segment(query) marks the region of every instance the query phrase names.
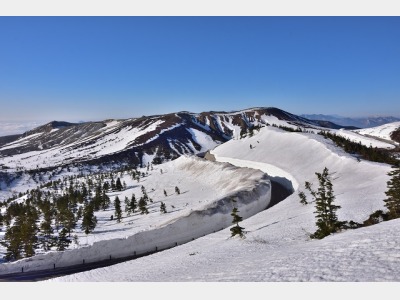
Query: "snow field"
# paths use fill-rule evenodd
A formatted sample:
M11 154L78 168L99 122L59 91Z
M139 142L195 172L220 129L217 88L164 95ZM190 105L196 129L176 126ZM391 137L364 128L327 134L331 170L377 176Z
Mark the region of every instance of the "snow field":
M141 195L140 189L141 185L145 186L148 196L154 200L153 204L149 203L149 215L135 213L128 217L125 212L121 223L110 219L110 215L114 213L113 208L103 211L95 212L98 223L93 233L86 235L78 230L79 245L74 245L75 249L68 250L63 252L51 252L14 262L0 264L0 274L18 272L23 266L25 271L52 268L54 263L58 267L83 263L83 259L88 262L106 259L111 255L115 258L150 252L175 246L230 226L232 217L230 215L233 205L232 198L234 198L243 218L247 218L266 208L270 200L270 183L266 176L261 172L250 169L233 167L227 164L210 162L199 158L182 156L174 161L155 167L148 177L141 178L137 184L128 177L123 177L120 181L125 181L128 187L126 191L108 193L112 201L119 195L124 212L124 196L130 197L134 192L138 201ZM159 208L161 200L167 205L167 214L161 214ZM175 195L175 186L180 187L181 195ZM169 196L164 196L164 188Z
M321 240L310 240L309 235L316 230L313 204L301 205L297 193L306 180L312 183L315 190L318 186L315 172L320 172L327 166L332 176L333 189L336 196L335 204L342 206L338 211L339 220L351 220L362 222L376 209L384 209L383 202L385 196L387 173L391 168L385 164L364 161L358 162L355 158L338 148L329 140L317 135L302 133L290 133L274 128L266 127L252 137L239 140L232 140L211 151L217 159L254 167L289 180L295 188L299 183L296 192L278 204L239 223L246 231L246 239L230 238L230 233L228 228L174 248L139 259L104 268L53 279L51 281L228 281L366 281L400 281L400 243L398 227L400 220L395 220L368 227L336 233ZM250 149L250 144L256 147Z
M362 145L369 147L375 147L379 148L392 149L396 147L392 144L388 142L380 141L376 139L369 137L364 136L361 134L357 133L357 131L351 131L343 129L338 129L340 130L334 130L333 132L338 135L349 139L349 140L357 143L361 142Z
M388 141L392 141L390 135L393 131L397 130L400 126L400 122L392 122L394 123L385 124L380 126L369 128L362 129L358 130L353 130L356 132L360 134L365 135L375 136L379 138L384 139Z

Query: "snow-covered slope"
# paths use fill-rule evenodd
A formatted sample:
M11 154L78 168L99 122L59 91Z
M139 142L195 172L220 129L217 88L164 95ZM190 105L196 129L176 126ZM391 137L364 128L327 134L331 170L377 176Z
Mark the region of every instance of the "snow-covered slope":
M399 145L399 141L393 138L393 133L399 130L400 128L400 122L395 122L387 124L386 124L376 127L368 128L357 130L355 130L355 132L367 136L371 136L391 142L396 141Z
M374 211L380 209L385 210L383 203L390 167L385 164L360 161L345 153L330 141L316 134L308 133L287 132L276 128L266 127L252 137L238 140L232 140L216 148L212 152L219 161L229 161L238 165L252 167L289 181L296 192L278 204L247 219L239 224L247 230L246 239L230 238L229 228L206 236L184 245L143 258L109 267L53 279L55 281L311 281L400 281L400 263L399 256L400 244L399 221L395 220L372 226L335 234L320 240L310 240L309 235L316 230L314 208L313 204L304 205L300 204L297 192L304 189L304 182L309 181L317 188L316 172L322 172L324 166L328 168L332 178L333 187L336 198L335 203L342 207L338 210L338 220L362 222Z
M398 229L400 225L400 220L394 220L369 227L345 232L319 240L305 242L283 247L267 235L261 235L261 229L252 233L246 240L228 239L229 232L225 230L199 239L184 245L149 256L128 262L49 280L53 282L122 282L126 281L137 282L242 282L305 282L316 281L347 282L400 281L400 264L399 260L400 236ZM247 228L254 224L250 219L243 223Z
M14 262L0 264L0 275L19 271L23 266L25 271L45 269L51 269L54 264L59 267L83 263L83 258L87 263L107 259L110 255L115 258L142 254L175 246L227 227L231 225L231 218L230 214L234 206L238 207L243 218L247 218L265 209L269 205L271 195L270 182L264 173L251 169L234 167L228 164L212 162L198 158L183 156L173 161L156 167L139 183L131 179L127 174L121 179L126 182L127 189L121 192L114 192L108 193L112 201L117 195L122 202L125 197L131 198L132 194L140 195L141 186L144 186L153 202L149 206L149 214L141 215L138 211L129 216L125 214L120 224L115 219L110 221L110 215L114 214L114 208L96 212L98 223L93 233L86 235L77 227L76 232L78 243L74 243L69 250L62 252L52 251ZM162 200L168 209L166 214L160 214L160 204ZM175 186L179 186L180 194L175 194ZM0 252L6 250L0 246ZM163 195L165 189L167 196ZM5 232L0 232L1 237Z
M334 133L356 143L360 143L365 146L370 147L376 148L391 149L395 148L395 146L392 142L383 140L380 140L373 136L367 136L357 132L359 131L353 131L349 130L339 129L340 130L335 130Z
M12 172L42 169L52 169L60 166L84 164L96 165L107 164L126 164L145 165L149 162L159 163L173 159L185 154L197 154L205 152L230 139L238 139L249 132L249 130L258 126L274 125L278 126L282 125L293 128L304 126L311 128L321 128L317 123L275 108L255 108L236 112L206 112L197 114L185 112L123 120L110 120L77 124L54 121L27 132L17 139L10 142L0 142L0 168L6 169Z

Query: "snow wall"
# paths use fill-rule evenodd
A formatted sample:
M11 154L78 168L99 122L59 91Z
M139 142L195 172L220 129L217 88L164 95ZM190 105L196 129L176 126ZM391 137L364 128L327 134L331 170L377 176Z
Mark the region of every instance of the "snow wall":
M22 267L25 272L50 269L61 267L71 266L86 263L106 260L110 258L120 258L143 254L170 248L180 244L186 243L203 236L223 229L232 226L232 218L230 214L234 205L238 208L240 216L246 219L263 210L269 205L271 198L271 184L267 174L262 174L252 187L235 191L217 199L202 210L192 211L188 214L177 218L154 229L139 232L129 237L99 241L85 247L58 252L50 252L23 259L13 262L0 264L0 274L5 274L21 272ZM231 169L233 165L218 163L212 163L227 166ZM196 158L209 164L210 162ZM256 169L251 172L261 172ZM222 172L220 176L225 176Z

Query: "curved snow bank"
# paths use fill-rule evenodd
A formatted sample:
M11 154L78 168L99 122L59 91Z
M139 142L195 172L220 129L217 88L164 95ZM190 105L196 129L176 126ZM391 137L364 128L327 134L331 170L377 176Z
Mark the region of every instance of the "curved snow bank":
M62 252L52 252L36 256L11 263L0 264L0 274L20 272L22 267L27 271L49 269L54 268L54 263L58 267L68 266L91 262L109 259L110 255L114 258L132 256L168 248L184 243L232 225L232 218L230 214L234 204L239 210L239 215L245 219L265 209L269 205L271 194L270 182L267 175L259 171L246 168L238 168L226 163L217 163L208 161L195 157L181 157L168 165L166 169L175 172L182 172L184 176L189 176L194 180L211 183L218 186L221 193L213 201L209 201L203 206L191 206L195 209L178 214L172 218L173 214L165 214L164 220L160 215L154 216L154 220L160 219L159 223L150 229L134 233L124 238L105 239L100 241L95 241L92 245Z
M238 167L246 167L260 170L268 174L271 180L275 181L281 184L290 191L292 192L298 188L298 183L294 177L289 173L271 164L252 161L238 159L234 158L218 156L219 155L214 155L215 160L219 162L226 162Z
M332 181L337 203L342 207L338 212L340 220L352 220L360 222L366 219L373 211L384 208L383 201L386 197L385 192L387 188L386 184L389 179L388 173L391 169L389 165L365 161L359 162L353 157L334 145L332 141L316 134L287 132L271 127L261 128L259 133L250 138L229 141L211 151L215 158L228 161L234 159L253 162L257 168L265 167L265 171L273 176L281 174L292 182L295 190L299 188L304 189L304 182L308 181L313 184L314 190L319 186L315 172L321 172L326 166L332 176ZM292 201L299 201L295 194ZM314 215L310 214L310 220L313 221ZM277 169L271 168L267 165L273 165ZM249 149L251 144L254 149ZM246 165L250 167L250 163Z

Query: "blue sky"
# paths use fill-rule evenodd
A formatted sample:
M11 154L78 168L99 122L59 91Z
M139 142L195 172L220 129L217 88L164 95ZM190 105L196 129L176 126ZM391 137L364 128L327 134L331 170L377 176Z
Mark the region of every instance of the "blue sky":
M132 117L185 110L196 112L215 110L235 110L259 106L274 106L296 114L307 113L337 114L347 116L386 115L400 116L400 17L0 17L0 120L59 120L74 121Z

